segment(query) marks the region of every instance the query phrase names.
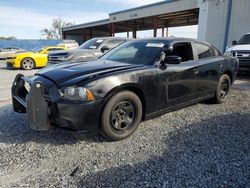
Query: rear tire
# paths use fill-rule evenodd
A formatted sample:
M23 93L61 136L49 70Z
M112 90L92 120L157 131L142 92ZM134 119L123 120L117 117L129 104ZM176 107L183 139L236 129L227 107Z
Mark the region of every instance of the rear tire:
M214 99L213 98L214 103L215 103L219 104L225 102L226 99L230 89L231 85L231 81L230 77L226 74L223 74L220 78L217 88Z
M103 111L101 119L101 126L99 131L107 138L113 141L116 141L124 139L128 137L136 131L142 118L142 104L139 98L135 93L128 91L124 91L114 95L107 103Z
M31 58L24 58L21 62L21 68L25 70L30 70L34 68L35 68L35 61Z

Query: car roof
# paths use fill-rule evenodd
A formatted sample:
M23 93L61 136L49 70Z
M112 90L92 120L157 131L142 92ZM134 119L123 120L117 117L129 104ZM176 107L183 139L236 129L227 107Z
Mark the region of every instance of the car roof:
M210 46L211 46L210 44L204 41L202 41L195 39L190 38L174 37L153 37L149 38L137 39L137 41L143 41L143 40L147 41L151 41L164 42L166 44L171 44L177 42L197 42L209 45Z
M96 37L91 39L105 39L103 40L110 39L116 39L129 40L135 40L131 38L121 37Z

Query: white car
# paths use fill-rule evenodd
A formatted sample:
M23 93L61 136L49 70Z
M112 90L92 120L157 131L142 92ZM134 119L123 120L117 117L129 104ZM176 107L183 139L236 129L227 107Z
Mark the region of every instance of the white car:
M237 41L233 41L232 45L233 45L232 47L227 49L225 53L225 55L233 56L238 58L239 60L239 72L250 72L250 33L246 33L237 43Z
M16 47L3 47L5 48L0 48L0 61L5 61L7 57L17 52L24 51L25 51L24 49Z
M56 45L66 47L68 49L75 49L79 47L79 44L74 40L63 40L63 41Z

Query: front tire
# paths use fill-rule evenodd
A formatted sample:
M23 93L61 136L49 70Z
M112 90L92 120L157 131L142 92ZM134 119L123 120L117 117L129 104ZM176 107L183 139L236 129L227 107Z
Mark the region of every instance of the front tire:
M128 137L135 132L138 127L142 117L142 104L139 98L135 93L128 91L124 91L114 95L107 103L103 111L101 119L101 125L100 130L101 134L105 136L107 138L113 141L116 141L124 139Z
M225 102L227 96L229 92L231 85L231 80L229 76L225 74L223 74L220 78L217 88L214 99L214 102L218 104Z
M21 62L21 68L25 70L30 70L34 68L35 68L35 61L31 58L24 58Z

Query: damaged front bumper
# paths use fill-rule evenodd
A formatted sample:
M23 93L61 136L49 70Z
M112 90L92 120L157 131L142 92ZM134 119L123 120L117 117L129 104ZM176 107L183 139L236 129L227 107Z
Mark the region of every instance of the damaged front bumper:
M16 77L12 86L12 96L13 108L15 112L23 113L27 112L27 122L29 126L33 129L38 130L49 130L51 127L49 122L48 113L48 104L45 100L43 96L44 91L44 87L42 83L39 81L35 82L20 74L19 73ZM25 86L25 82L26 82L30 85L30 89L28 92L26 87Z
M83 132L97 132L99 120L103 103L102 101L80 102L76 102L61 100L59 91L54 84L50 81L44 78L36 79L32 79L25 77L21 74L18 74L16 77L12 86L12 96L13 108L15 112L22 113L27 113L27 122L29 127L36 130L49 130L54 126L71 130ZM50 85L48 89L48 82Z

